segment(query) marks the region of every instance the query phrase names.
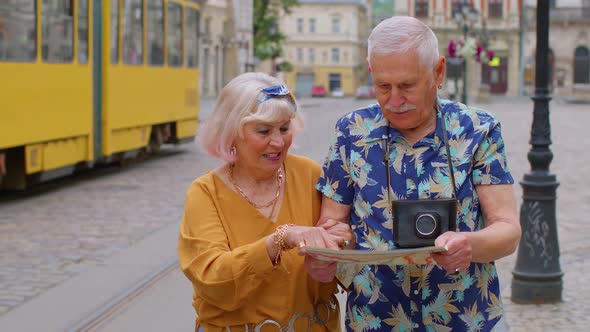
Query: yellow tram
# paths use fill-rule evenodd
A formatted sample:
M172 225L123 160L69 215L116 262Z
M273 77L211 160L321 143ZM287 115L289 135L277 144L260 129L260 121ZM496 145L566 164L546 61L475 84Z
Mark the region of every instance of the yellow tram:
M198 70L200 7L194 0L2 0L0 4L0 189L23 189L36 182L69 174L80 168L90 167L97 163L130 158L140 152L157 150L164 143L177 143L193 139L196 132L199 111Z

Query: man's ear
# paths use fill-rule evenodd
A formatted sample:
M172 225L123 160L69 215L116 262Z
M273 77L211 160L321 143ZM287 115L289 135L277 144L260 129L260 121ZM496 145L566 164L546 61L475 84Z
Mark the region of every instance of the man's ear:
M437 85L443 83L445 74L446 72L446 60L444 56L441 56L437 61L434 67L434 74L433 72L434 81Z

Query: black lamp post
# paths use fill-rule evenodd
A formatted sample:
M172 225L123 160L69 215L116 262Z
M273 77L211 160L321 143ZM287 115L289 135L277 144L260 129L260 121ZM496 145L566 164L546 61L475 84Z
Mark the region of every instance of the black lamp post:
M466 43L469 30L477 22L478 18L478 11L474 8L470 8L470 3L466 0L462 0L455 9L454 18L458 26L462 31L463 35L463 42ZM467 59L463 58L462 67L463 76L462 93L461 101L463 104L467 104L467 67L466 60Z
M549 66L548 61L549 47L548 43L549 25L549 0L537 0L537 37L535 85L533 120L530 143L532 147L528 154L528 158L532 169L530 173L525 175L521 183L523 190L523 202L521 208L520 221L522 229L522 235L518 251L516 265L513 271L512 290L511 300L516 303L547 303L560 302L562 298L562 279L563 273L560 269L559 256L559 247L556 222L556 189L559 184L555 175L549 173L549 166L553 158L553 154L548 146L551 144L550 131L549 104L549 84L548 80Z

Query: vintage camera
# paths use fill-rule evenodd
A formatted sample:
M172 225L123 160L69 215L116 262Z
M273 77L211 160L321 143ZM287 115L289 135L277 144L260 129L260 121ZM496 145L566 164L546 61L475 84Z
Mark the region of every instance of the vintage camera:
M403 248L409 248L433 246L436 238L440 235L449 230L456 231L456 219L457 199L437 199L435 200L407 200L393 201L393 238L396 245Z

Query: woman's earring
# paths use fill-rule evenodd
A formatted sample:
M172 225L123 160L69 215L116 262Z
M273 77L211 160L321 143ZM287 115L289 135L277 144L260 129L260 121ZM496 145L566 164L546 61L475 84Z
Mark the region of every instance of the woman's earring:
M232 146L229 151L231 156L236 158L237 150L235 146ZM235 165L235 161L231 161L230 163L230 167L234 167Z
M443 86L442 83L438 85L438 89L441 90Z

